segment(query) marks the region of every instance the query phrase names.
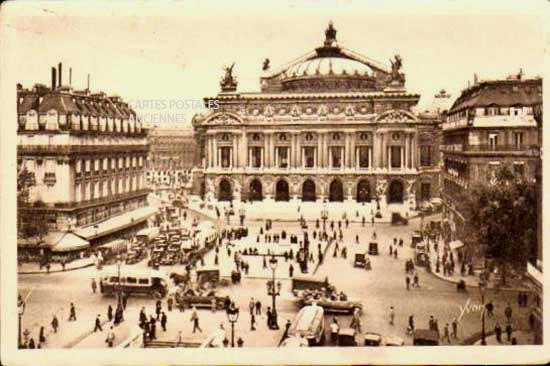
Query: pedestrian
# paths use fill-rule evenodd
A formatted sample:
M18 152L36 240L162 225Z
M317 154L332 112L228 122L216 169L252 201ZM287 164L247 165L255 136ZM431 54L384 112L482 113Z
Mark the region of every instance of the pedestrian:
M251 298L249 304L249 310L251 315L253 315L255 306L255 303L254 298Z
M28 348L31 349L35 349L36 347L35 342L33 338L30 338L28 345Z
M150 324L150 339L152 340L157 338L156 335L156 320L154 317L150 317L152 318Z
M292 278L293 276L294 268L292 264L292 262L289 266L289 277Z
M355 239L356 244L359 244L359 236L357 233Z
M57 333L57 330L59 326L59 323L57 318L54 314L53 317L53 318L51 322L52 329L54 330L54 333Z
M50 270L51 266L49 262L46 264L46 268L48 275L50 272Z
M510 323L508 323L505 328L505 330L507 334L507 340L510 341L511 341L512 327Z
M398 253L397 248L395 248L394 251L394 258L397 259Z
M498 321L494 328L496 337L498 343L501 343L502 341L501 334L502 336L502 329Z
M176 347L179 347L183 342L183 337L181 329L180 331L179 329L178 334L176 338Z
M511 321L512 313L512 309L509 303L508 303L506 307L504 312L508 322L509 324Z
M68 320L69 321L76 321L76 312L75 307L73 303L71 303L70 306L70 314Z
M389 319L389 321L390 325L394 325L394 320L395 316L394 307L392 306L390 306Z
M438 323L438 321L436 317L434 320L434 329L437 333L439 338L440 335Z
M111 322L113 318L113 309L111 305L109 303L108 307L107 314L108 321ZM140 313L140 321L141 319L141 311Z
M92 290L94 294L96 293L97 285L95 278L92 278L92 280L91 284Z
M411 333L413 332L415 328L414 324L414 320L413 315L410 315L408 321L408 326L407 330L410 334Z
M113 326L111 326L106 339L106 343L108 343L108 347L112 348L114 344L115 336L113 328Z
M389 250L389 255L392 256L393 254L393 248L391 244L390 243Z
M61 259L61 260L62 271L66 271L65 270L66 261L64 257Z
M217 306L216 297L213 297L211 301L211 309L212 313L215 313L216 311Z
M365 221L366 221L364 216L362 216L362 227L366 226L365 225Z
M256 319L255 321L255 316L253 312L251 312L251 329L249 330L254 331L256 330L255 325Z
M256 315L261 315L261 304L260 300L257 300L255 305L256 309Z
M157 300L156 305L156 315L157 315L156 319L158 320L160 319L161 309L162 308L161 301L159 300Z
M493 301L491 301L486 304L486 308L488 317L492 317L494 316L493 309L494 311L494 306L492 302Z
M330 325L331 335L331 340L333 344L336 344L337 342L337 338L339 331L339 327L338 322L336 317L334 317L333 321Z
M414 287L419 287L419 279L417 271L416 273L415 271L413 279Z
M516 337L513 337L511 341L511 345L517 345L517 341Z
M166 314L164 313L166 312L162 312L161 319L162 320L160 320L163 331L166 332L167 318Z
M167 300L168 310L169 311L171 312L172 310L174 300L172 296L169 296Z
M95 320L95 323L94 332L98 331L96 330L102 331L101 323L100 318L100 314L98 314Z
M39 336L39 344L41 343L45 343L46 341L46 339L44 333L44 326L42 326L40 327Z
M196 307L193 307L193 311L191 316L191 320L193 323L193 333L197 332L195 331L197 330L202 333L202 329L200 327L199 322L199 318L196 311Z
M446 339L448 344L449 343L450 343L449 329L449 325L447 322L444 327L444 334L443 339Z
M452 334L453 338L457 339L457 320L455 317L452 322Z
M409 290L410 288L410 277L408 276L406 276L406 289Z
M141 322L145 322L147 321L147 317L145 313L145 307L142 307L140 311L139 316ZM110 304L109 307L109 308L112 313L112 308Z

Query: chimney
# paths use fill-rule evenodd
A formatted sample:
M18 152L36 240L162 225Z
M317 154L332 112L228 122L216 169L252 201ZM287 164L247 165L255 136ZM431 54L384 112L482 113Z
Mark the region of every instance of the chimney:
M56 69L57 68L53 67L51 69L51 79L52 77L51 83L51 87L52 91L56 89L56 84L57 78L56 73Z
M58 82L60 88L62 85L62 63L59 63L58 66Z
M72 84L72 69L70 66L69 71L69 86L73 85Z

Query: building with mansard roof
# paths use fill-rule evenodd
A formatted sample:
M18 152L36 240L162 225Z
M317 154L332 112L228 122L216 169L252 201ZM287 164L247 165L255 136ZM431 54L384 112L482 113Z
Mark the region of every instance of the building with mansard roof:
M214 97L205 98L205 105L212 104L220 107L194 117L193 124L201 153L202 167L196 177L197 191L210 200L341 201L373 202L376 198L382 206L392 203L414 210L421 201L429 201L438 194L438 154L439 122L437 117L423 118L413 112L421 96L405 90L405 76L401 69L402 58L395 56L390 67L337 45L335 29L331 22L326 30L323 45L283 66L272 70L267 59L264 61L259 92L237 92L237 81L233 73L233 66L227 68L221 82L221 91Z
M37 84L30 90L18 85L17 98L18 129L17 134L17 172L28 171L32 177L32 183L28 190L28 195L18 209L20 214L19 231L24 232L26 228L34 226L39 217L45 221L47 230L53 232L70 232L90 242L99 242L134 231L145 225L147 218L154 212L147 205L148 191L145 187L144 176L145 162L149 148L146 131L130 106L118 96L106 96L103 92L93 94L87 89L81 91L75 90L68 84L62 84L62 71L60 63L58 69L52 68L52 86Z

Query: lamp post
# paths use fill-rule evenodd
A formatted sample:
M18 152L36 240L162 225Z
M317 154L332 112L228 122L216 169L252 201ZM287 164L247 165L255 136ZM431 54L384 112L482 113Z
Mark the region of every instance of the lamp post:
M479 285L480 296L481 296L482 311L481 326L482 326L481 333L481 345L487 345L486 341L485 322L485 304L484 300L485 284L484 282L480 282Z
M272 296L272 319L271 328L275 330L275 329L279 329L278 323L278 319L276 308L276 296L280 296L281 283L279 282L275 283L275 273L278 263L277 259L273 255L269 262L270 267L272 270L272 281L268 281L267 284L268 295ZM307 262L307 257L306 260Z
M236 306L232 303L230 307L228 308L226 312L229 323L230 321L232 331L231 334L231 347L235 347L234 336L234 326L238 319L239 315L239 308L235 307Z
M325 205L323 205L323 208L321 212L321 217L323 221L323 232L326 232L326 222L328 218L328 210L325 203Z
M18 347L21 348L22 346L21 336L22 334L21 328L22 320L25 310L25 303L20 297L18 300Z
M116 258L117 260L117 267L118 271L117 282L118 282L117 286L117 290L118 304L121 305L121 300L122 302L121 295L121 271L122 259L120 254L118 254Z

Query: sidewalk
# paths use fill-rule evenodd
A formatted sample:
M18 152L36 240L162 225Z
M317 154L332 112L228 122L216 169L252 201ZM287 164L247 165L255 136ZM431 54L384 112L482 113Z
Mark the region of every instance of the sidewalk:
M513 331L510 339L516 338L517 345L524 345L526 344L531 345L535 344L534 341L534 333L527 332L523 331ZM486 336L486 341L487 345L510 345L512 341L508 341L506 332L503 331L501 340L503 341L500 344L496 339L496 334L489 335L491 336ZM481 339L474 343L474 345L481 345Z
M453 283L459 283L462 279L468 287L479 287L479 274L469 275L466 272L463 276L461 273L461 263L458 262L458 249L452 250L455 261L455 270L453 274L449 275L443 275L443 267L441 259L443 251L444 243L442 239L438 243L440 259L440 265L439 272L437 272L437 259L438 253L435 252L433 243L430 243L430 250L429 254L430 258L430 272L432 274L440 279ZM511 278L507 278L507 287L502 287L491 278L487 283L486 288L505 291L529 291L525 286L524 288L522 281L517 281L517 279Z
M18 266L18 274L42 274L47 273L47 269L44 265L41 270L39 263L34 262L32 263L24 263ZM65 272L93 266L95 264L91 258L83 258L75 260L65 264ZM64 272L63 271L61 263L51 263L50 273Z

